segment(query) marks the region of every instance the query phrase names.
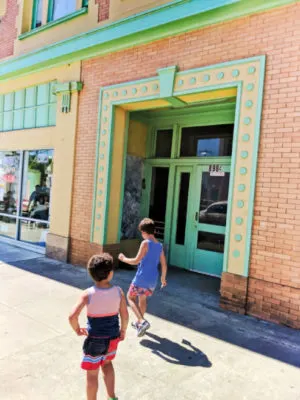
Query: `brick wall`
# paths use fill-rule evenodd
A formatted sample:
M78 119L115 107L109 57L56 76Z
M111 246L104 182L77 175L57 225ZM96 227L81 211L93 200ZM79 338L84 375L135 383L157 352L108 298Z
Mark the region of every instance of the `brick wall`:
M103 86L156 75L156 69L176 64L182 70L264 54L267 56L266 81L260 144L250 272L251 277L248 294L251 305L247 312L280 322L300 327L300 307L295 298L300 289L300 119L299 110L300 94L300 55L299 51L300 31L300 3L197 31L180 35L128 50L82 62L82 75L85 85L80 97L74 189L71 235L76 247L76 254L83 254L89 241L92 207L93 181L95 154L99 88ZM273 303L266 300L271 298L277 300L281 290L288 321L281 319L279 312L275 317ZM268 295L271 287L274 295ZM258 288L261 284L265 289Z
M16 18L18 13L18 9L17 0L8 0L7 5L6 14L0 18L0 59L13 55L14 45L14 41L17 35L16 22Z
M95 3L99 5L98 21L100 22L103 21L107 20L109 17L109 12L110 0L95 0Z
M231 311L236 312L242 314L246 313L247 294L248 286L248 278L226 272L222 274L221 294L221 298L220 303L221 307Z

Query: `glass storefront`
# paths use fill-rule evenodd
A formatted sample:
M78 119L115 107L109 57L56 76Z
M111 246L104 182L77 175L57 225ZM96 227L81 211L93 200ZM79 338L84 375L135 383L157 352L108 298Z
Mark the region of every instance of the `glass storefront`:
M0 152L0 236L11 238L36 245L45 246L47 234L49 230L50 210L53 166L53 150L36 150L32 151L12 152Z

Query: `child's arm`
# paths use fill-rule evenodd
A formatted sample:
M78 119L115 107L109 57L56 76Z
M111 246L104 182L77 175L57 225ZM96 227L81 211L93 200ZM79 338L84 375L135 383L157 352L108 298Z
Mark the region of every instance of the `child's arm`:
M69 322L74 331L76 332L78 336L82 336L83 335L87 336L88 334L87 329L83 328L80 327L78 319L80 314L83 309L88 303L88 296L89 298L87 291L85 291L81 296L78 302L73 309L69 316Z
M119 260L130 265L138 265L143 258L144 258L147 253L148 249L148 243L145 241L143 241L140 246L139 250L135 258L129 258L125 257L125 255L121 253L118 258L119 258Z
M125 339L127 327L128 327L129 317L129 315L126 300L125 296L122 290L121 289L121 294L120 313L121 324L120 335L120 339L123 340Z
M166 278L167 274L167 265L166 258L164 252L164 250L163 249L160 256L161 270L161 281L162 287L165 287L167 284Z

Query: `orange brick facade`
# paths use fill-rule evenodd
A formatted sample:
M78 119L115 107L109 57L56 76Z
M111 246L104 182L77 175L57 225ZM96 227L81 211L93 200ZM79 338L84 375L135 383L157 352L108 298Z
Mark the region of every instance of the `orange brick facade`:
M250 279L223 275L221 290L234 300L230 305L224 295L222 305L243 313L247 313L291 326L300 328L300 133L300 96L300 55L299 51L300 31L300 4L280 8L272 11L169 38L139 47L82 62L82 74L84 88L80 95L72 213L70 257L73 263L84 263L93 251L101 250L100 246L89 244L92 212L92 203L99 89L103 86L149 77L156 74L157 69L177 64L183 70L259 55L267 55L267 61L264 101L259 156L251 258Z
M0 52L0 59L8 57L13 55L14 45L14 41L17 36L16 20L18 13L18 9L17 0L8 0L7 5L6 13L0 20L0 37L1 41Z

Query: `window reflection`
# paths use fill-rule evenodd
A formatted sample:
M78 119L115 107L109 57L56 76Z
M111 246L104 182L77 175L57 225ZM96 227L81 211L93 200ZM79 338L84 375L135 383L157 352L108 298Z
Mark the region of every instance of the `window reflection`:
M224 176L211 176L209 172L202 173L201 195L200 193L201 198L199 214L199 222L202 223L215 225L226 226L227 207L227 203L229 186L229 182L230 174L226 172Z
M48 235L49 225L46 223L42 222L30 221L26 220L26 221L22 220L24 221L21 221L21 235L20 239L23 241L27 242L34 245L45 247L46 243L47 233Z
M17 203L19 196L18 190L19 186L20 162L20 153L16 152L0 152L0 213L3 213L13 215L17 214Z
M198 239L197 248L203 250L221 253L224 253L224 243L225 237L223 234L219 234L207 232L198 232Z
M75 11L76 11L76 0L53 0L53 20L56 20L65 16Z
M40 220L49 221L49 213L51 189L52 183L53 157L53 150L41 150L39 151L33 151L25 152L24 159L23 191L22 216L25 217Z
M3 236L32 243L36 245L45 246L46 238L49 228L49 215L51 196L53 165L53 150L33 150L35 151L12 152L0 152L0 235ZM20 176L24 177L20 183Z
M0 235L7 238L15 239L16 235L16 225L17 221L16 218L14 218L6 216L1 215L0 218Z
M227 124L229 125L206 126L182 128L182 133L180 155L182 157L208 157L227 156L231 156L234 124Z

